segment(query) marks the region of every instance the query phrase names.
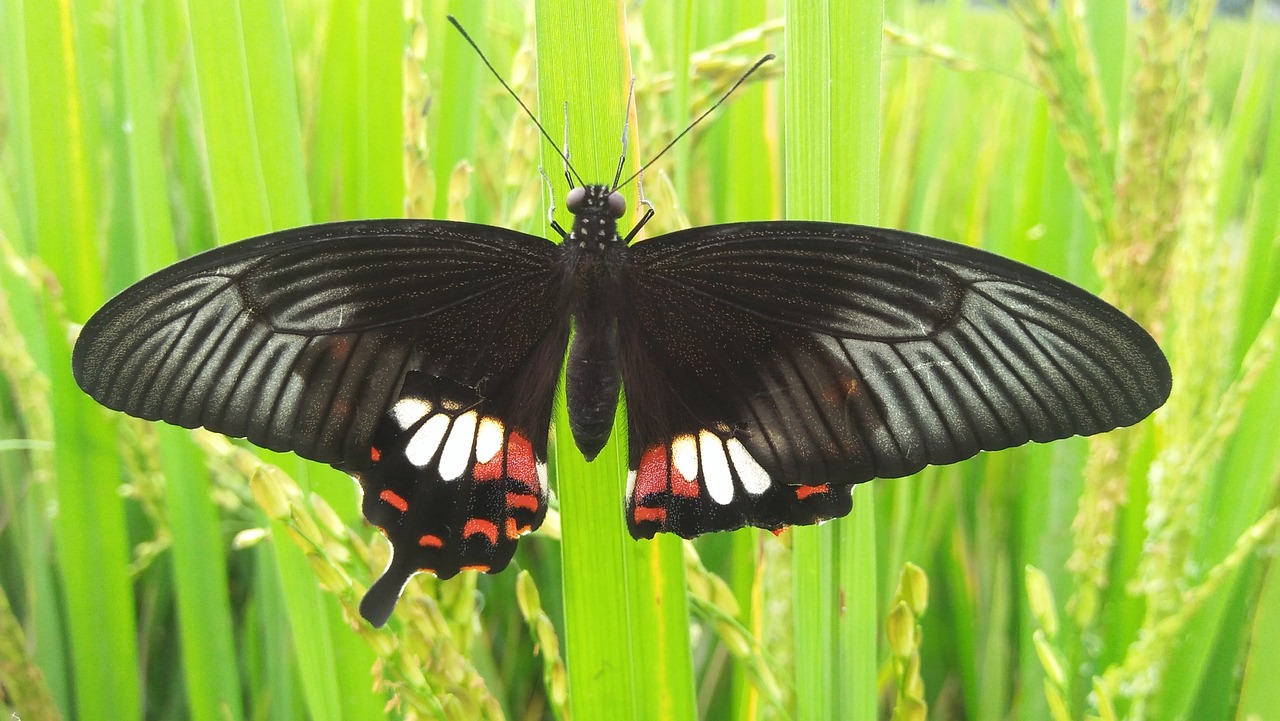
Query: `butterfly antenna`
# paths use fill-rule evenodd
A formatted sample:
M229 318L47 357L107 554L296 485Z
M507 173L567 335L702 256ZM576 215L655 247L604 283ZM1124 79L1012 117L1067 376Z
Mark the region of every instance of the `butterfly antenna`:
M578 173L569 163L568 157L555 142L539 122L537 118L522 100L501 76L475 42L456 19L451 15L446 17L458 31L477 54L493 75L507 92L511 95L532 121L546 140L564 160L567 167L578 180L580 184L585 184Z
M634 97L635 76L631 78L627 103L624 112L624 121L622 127L621 145L622 149L611 190L616 190L621 176L627 155L629 135L629 119Z
M571 166L570 161L569 128L569 116L568 103L566 100L563 105L564 121L564 152L563 156L564 160L564 174L567 184L570 189L574 188L575 184L570 173Z
M774 54L766 54L754 64L710 107L700 115L682 131L676 136L658 153L646 163L635 173L630 176L620 184L615 183L615 190L629 183L652 165L704 119L726 101L731 94L765 63L776 58Z
M559 235L563 238L567 237L567 232L559 225L554 216L556 207L554 203L554 191L553 186L543 167L540 165L538 170L547 188L549 204L547 215L547 221L550 227L556 230Z

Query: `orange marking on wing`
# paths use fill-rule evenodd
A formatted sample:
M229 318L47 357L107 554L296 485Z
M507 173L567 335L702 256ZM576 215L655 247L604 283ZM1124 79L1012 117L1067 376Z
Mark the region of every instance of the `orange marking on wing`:
M812 495L825 493L830 490L828 483L816 486L798 486L795 490L795 495L798 500L804 500Z
M637 471L637 475L633 494L636 499L642 499L653 494L666 490L668 470L667 450L665 445L657 444L649 448L642 454Z
M781 526L774 529L768 529L777 537L781 537L783 533L789 529L789 526Z
M523 483L536 495L540 495L540 484L536 466L536 461L530 441L524 434L517 430L512 430L509 435L506 448L507 462L507 476Z
M488 520L480 518L472 518L467 520L464 526L463 533L464 538L468 538L474 535L480 534L485 536L489 539L491 543L496 545L498 540L498 530L495 524Z
M375 463L379 462L381 459L381 451L376 447L372 447L370 451L371 460Z
M426 534L421 536L418 542L420 546L427 547L440 548L444 546L444 541L438 536L430 534Z
M506 522L505 534L508 539L516 539L532 530L530 525L518 526L514 518L509 517Z
M486 573L490 571L490 567L486 565L463 565L465 566L460 566L460 570L465 571L471 571L484 572Z
M379 498L395 508L402 513L408 509L408 503L402 496L387 488L380 493Z
M539 500L536 496L525 494L512 493L508 492L506 495L506 503L508 508L522 508L533 512L537 511L539 504Z
M658 507L636 506L633 514L635 522L638 523L649 521L655 521L661 525L665 524L666 518L666 509L662 507Z

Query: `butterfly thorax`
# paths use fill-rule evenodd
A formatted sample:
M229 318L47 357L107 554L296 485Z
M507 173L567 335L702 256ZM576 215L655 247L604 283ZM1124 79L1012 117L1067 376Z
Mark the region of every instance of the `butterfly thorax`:
M588 460L594 458L608 439L613 425L621 382L618 363L617 313L622 301L620 297L621 276L627 250L617 231L617 221L625 212L625 201L607 186L590 185L570 191L566 204L575 217L572 229L564 241L566 284L571 293L570 306L574 327L566 368L566 390L570 415L570 426L577 446Z

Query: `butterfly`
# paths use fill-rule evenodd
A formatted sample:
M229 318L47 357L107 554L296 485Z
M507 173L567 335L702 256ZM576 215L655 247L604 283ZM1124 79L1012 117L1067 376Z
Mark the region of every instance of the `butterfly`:
M332 465L356 477L363 489L363 513L391 542L393 558L360 607L374 625L385 623L410 575L423 569L446 579L465 569L496 572L508 565L520 536L538 527L547 512L547 435L562 366L573 441L587 459L594 458L609 437L621 388L625 393L629 443L626 520L636 539L666 531L687 537L750 526L773 529L843 516L850 511L852 484L963 460L978 452L1101 432L1138 422L1162 404L1170 392L1170 367L1155 342L1136 322L1095 296L1056 277L981 250L898 230L821 222L752 222L690 228L626 245L616 228L626 201L607 184L571 190L566 203L575 220L561 243L500 227L436 220L369 220L315 225L273 233L203 252L151 275L116 296L88 320L74 348L73 373L81 388L103 405L141 418L209 429Z
M562 242L499 227L450 221L397 219L327 223L262 235L197 254L145 278L114 297L86 322L73 349L72 370L79 387L103 405L145 419L208 429L331 465L353 476L363 489L362 514L390 540L392 560L364 597L359 610L374 627L386 623L409 577L422 570L446 579L465 569L497 573L510 563L519 538L542 524L548 504L547 447L561 369L572 438L589 461L610 437L619 400L625 393L628 445L626 523L636 539L665 532L687 537L750 526L773 530L845 516L856 482L910 475L931 464L955 463L983 451L1096 433L1137 423L1165 402L1172 384L1168 362L1151 336L1121 311L1064 280L979 249L898 230L826 222L772 221L694 227L630 243L653 209L623 238L617 227L627 208L616 176L612 184L579 184L565 199L574 220L569 232L552 222Z

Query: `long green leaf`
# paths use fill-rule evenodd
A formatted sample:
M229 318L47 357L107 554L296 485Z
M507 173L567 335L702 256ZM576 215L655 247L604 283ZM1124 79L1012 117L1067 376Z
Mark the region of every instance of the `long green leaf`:
M175 581L188 712L192 718L206 721L241 718L242 705L233 636L223 539L204 461L185 431L167 427L160 430L160 462L169 483L169 525L173 538ZM129 221L114 248L137 251L136 262L129 264L135 277L173 262L176 258L161 151L154 81L150 74L147 29L139 6L127 6L117 29L122 50L121 79L125 93L125 114L132 120L128 135Z
M882 4L833 1L825 3L789 3L786 36L787 217L875 222L879 197L879 113L867 111L880 106L880 40L882 36ZM877 606L874 506L870 487L854 491L854 512L848 520L820 527L795 529L793 552L796 710L799 719L871 718L876 710Z
M135 640L134 601L127 566L129 552L124 508L117 490L119 475L109 425L99 421L102 411L78 390L70 374L70 348L62 315L52 308L46 314L54 426L56 489L59 514L55 526L69 645L75 670L75 711L87 719L107 712L121 719L140 718L142 706ZM31 175L21 200L40 255L63 283L63 301L71 317L82 322L103 298L102 277L98 261L98 171L94 161L103 146L95 104L88 102L86 69L103 56L98 37L89 35L85 11L64 3L28 3L18 9L22 22L8 32L21 34L17 45L26 49L27 74L14 92L24 97L22 108L33 114L19 123L29 134L16 139Z
M565 617L565 656L569 674L569 708L576 717L640 719L633 659L634 641L631 634L627 536L620 511L623 506L621 479L626 470L624 445L617 430L592 465L585 463L573 443L563 402L556 405L555 465L562 522L562 552ZM563 137L563 107L567 102L569 110L568 142L574 163L586 183L612 176L609 156L617 157L617 141L625 81L619 8L613 4L562 0L535 4L538 63L538 90L540 114L552 137ZM556 168L563 162L544 146L543 167ZM556 182L553 192L562 199L567 189Z

